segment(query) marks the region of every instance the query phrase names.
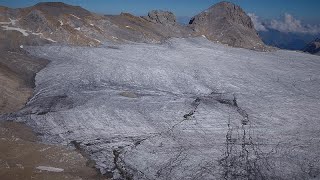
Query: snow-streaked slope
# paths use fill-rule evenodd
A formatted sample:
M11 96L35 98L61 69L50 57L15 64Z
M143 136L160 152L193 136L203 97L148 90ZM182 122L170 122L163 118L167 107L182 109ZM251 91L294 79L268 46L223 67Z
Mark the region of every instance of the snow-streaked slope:
M210 42L203 38L194 39L172 39L163 45L132 44L94 48L81 47L49 46L27 48L30 53L53 61L36 76L36 89L26 108L16 115L18 120L25 121L42 134L45 141L72 144L85 150L97 162L97 166L102 172L115 177L142 179L259 179L291 178L304 179L320 178L320 130L320 57L289 51L281 51L264 53L232 48Z

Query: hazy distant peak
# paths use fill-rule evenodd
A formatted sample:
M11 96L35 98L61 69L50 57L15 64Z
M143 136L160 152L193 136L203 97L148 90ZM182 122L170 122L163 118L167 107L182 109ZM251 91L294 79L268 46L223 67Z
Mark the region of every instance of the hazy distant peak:
M320 55L320 38L316 38L316 39L308 44L303 50L305 52L307 52L313 54Z

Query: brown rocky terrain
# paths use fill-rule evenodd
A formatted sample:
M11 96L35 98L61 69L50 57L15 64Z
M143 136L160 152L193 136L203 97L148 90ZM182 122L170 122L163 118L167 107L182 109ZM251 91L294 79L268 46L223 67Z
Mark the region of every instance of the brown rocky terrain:
M160 43L171 37L182 37L199 36L204 35L210 40L232 46L245 48L262 51L266 49L263 43L257 34L250 19L240 7L228 2L221 2L211 7L193 18L192 19L189 26L183 26L176 22L176 18L173 13L164 11L150 11L147 16L142 17L134 16L128 13L123 13L119 15L107 15L103 16L88 11L78 6L73 6L62 3L51 3L40 3L30 7L18 9L12 9L3 7L0 9L1 33L8 33L4 31L14 31L19 33L22 37L9 39L21 45L40 45L44 43L56 43L54 42L77 45L95 46L107 41L116 42L124 42L128 41L152 43Z
M93 168L88 167L88 161L78 152L71 150L69 150L64 147L59 146L42 144L37 142L38 140L32 130L19 123L7 122L0 123L0 180L27 180L31 179L40 180L77 180L81 179L86 180L106 179L99 176Z
M109 15L105 16L110 22L120 28L117 33L112 35L113 39L120 40L126 40L138 42L144 42L159 43L171 37L186 37L191 36L192 31L188 27L180 25L176 22L176 18L171 12L161 11L152 11L148 13L148 16L140 17L134 16L128 13L122 13L119 15L112 15L114 16Z
M35 73L45 66L49 61L28 56L24 51L20 51L0 50L1 55L0 62L0 93L1 91L0 100L0 113L9 113L18 110L23 107L25 103L32 94L33 90Z
M20 34L17 38L9 38L11 47L15 44L15 49L21 45L41 45L45 43L61 43L75 45L95 46L100 44L105 41L118 42L132 41L136 42L157 43L161 42L166 39L172 37L186 37L191 35L191 29L183 26L176 23L175 17L172 13L159 11L151 11L147 17L139 17L126 13L114 16L110 15L103 16L92 13L78 6L73 6L62 3L39 3L34 6L26 8L18 9L3 8L0 10L1 24L0 33L14 32ZM166 18L171 17L166 21L157 21L162 18Z

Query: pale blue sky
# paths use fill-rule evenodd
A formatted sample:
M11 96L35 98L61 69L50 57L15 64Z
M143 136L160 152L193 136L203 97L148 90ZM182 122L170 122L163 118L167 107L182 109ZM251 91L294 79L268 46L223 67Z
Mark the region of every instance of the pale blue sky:
M61 0L59 1L74 5L79 5L91 11L106 14L118 14L122 12L128 12L137 15L144 15L149 11L155 9L159 9L172 11L178 16L186 16L191 17L214 4L220 1L218 0ZM280 18L285 13L291 14L297 18L307 22L313 22L320 23L320 15L319 10L320 4L320 0L231 0L229 1L239 5L247 12L254 13L263 19L271 19ZM0 0L0 5L7 6L14 8L31 6L39 2L43 2L46 0Z

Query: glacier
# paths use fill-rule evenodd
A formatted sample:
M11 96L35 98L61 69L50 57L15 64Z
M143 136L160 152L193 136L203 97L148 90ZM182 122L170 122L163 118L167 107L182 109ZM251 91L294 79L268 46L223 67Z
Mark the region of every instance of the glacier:
M85 152L96 163L96 167L105 175L114 179L272 179L320 179L320 57L292 51L257 52L249 50L229 47L211 42L202 37L197 38L172 38L161 44L128 43L124 44L106 44L100 47L77 47L58 45L48 45L40 47L24 47L32 55L52 61L36 75L36 86L33 96L22 110L9 116L16 121L24 122L33 128L45 143L55 143L73 146Z

